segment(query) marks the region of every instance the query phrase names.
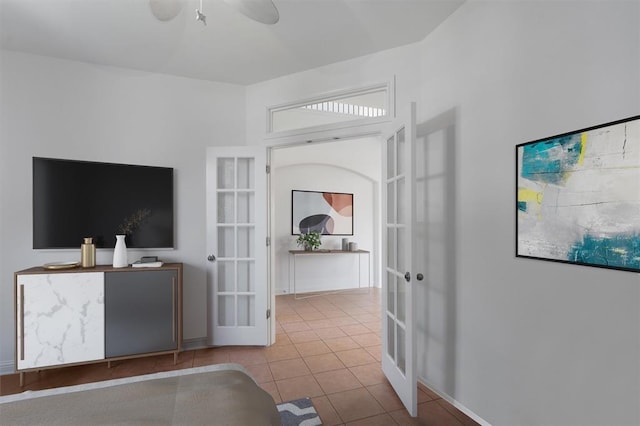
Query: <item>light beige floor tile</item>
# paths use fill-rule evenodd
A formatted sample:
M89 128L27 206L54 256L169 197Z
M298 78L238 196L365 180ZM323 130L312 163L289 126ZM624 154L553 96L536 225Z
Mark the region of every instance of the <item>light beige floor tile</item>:
M276 381L284 379L289 378L307 375L311 373L307 366L301 358L294 359L280 361L277 361L269 363L270 368L273 376Z
M297 321L299 322L281 323L282 327L287 334L293 333L293 332L310 330L311 329L307 323L303 321Z
M361 348L357 348L344 351L337 351L335 352L339 359L348 367L352 367L376 362L376 360L365 350Z
M314 376L326 394L330 394L358 388L363 386L358 380L347 368L344 369L334 370L315 374Z
M384 383L386 380L385 376L381 368L381 364L377 362L356 366L349 368L349 369L364 386L370 386L375 384Z
M340 337L327 339L323 339L326 344L335 352L342 351L359 348L361 347L350 337L346 336L344 337Z
M296 349L300 354L303 357L328 353L332 352L330 348L322 341L318 340L319 341L315 341L300 343L295 345Z
M294 377L276 381L279 393L283 401L289 401L297 399L309 397L310 398L323 395L323 391L315 379L311 374L306 376Z
M372 395L368 392L365 387L336 393L327 396L340 417L346 422L354 421L384 413L385 411Z
M366 387L368 390L387 412L391 412L402 409L404 408L403 404L395 392L392 386L388 382L384 382Z
M364 347L373 346L381 346L381 338L376 334L372 332L365 333L351 336L353 340L357 342L360 346Z
M296 343L301 343L313 341L318 341L322 339L317 335L315 331L311 330L302 331L294 332L288 334L291 342Z
M303 358L305 362L313 374L334 370L343 369L346 367L338 358L334 353L323 354L310 356Z
M393 418L389 414L385 413L384 414L380 414L362 419L346 423L346 426L387 426L396 424Z
M313 329L319 337L323 340L332 339L342 337L349 337L342 330L336 327L330 326L326 328L317 329Z
M345 332L346 335L351 336L366 334L371 333L371 329L370 331L365 325L361 324L352 324L354 325L349 325L341 326L340 329Z
M326 396L312 397L312 401L315 408L320 417L323 426L337 426L343 424L343 422L331 404L329 400Z
M268 362L271 362L284 360L298 358L300 357L300 355L296 348L296 346L292 344L275 345L270 347L265 348L265 356Z

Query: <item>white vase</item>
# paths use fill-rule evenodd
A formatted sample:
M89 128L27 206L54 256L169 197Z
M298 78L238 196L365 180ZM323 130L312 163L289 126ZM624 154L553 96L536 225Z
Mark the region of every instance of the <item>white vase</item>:
M113 267L118 268L127 267L128 265L127 254L127 250L125 240L125 235L116 235L116 241L113 258Z

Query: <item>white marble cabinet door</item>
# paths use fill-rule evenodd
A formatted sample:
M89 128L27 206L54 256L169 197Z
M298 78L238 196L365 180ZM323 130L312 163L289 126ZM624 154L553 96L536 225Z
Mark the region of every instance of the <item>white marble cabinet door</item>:
M17 279L17 370L104 359L104 272L89 272L87 273L60 273L19 275Z

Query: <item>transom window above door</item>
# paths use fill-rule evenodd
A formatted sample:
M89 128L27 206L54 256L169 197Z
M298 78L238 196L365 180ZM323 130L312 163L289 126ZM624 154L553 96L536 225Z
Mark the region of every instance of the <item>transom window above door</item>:
M390 110L391 100L390 84L381 84L360 89L342 92L279 106L269 108L268 133L292 132L296 130L314 128L327 128L345 123L349 125L384 120L391 116Z

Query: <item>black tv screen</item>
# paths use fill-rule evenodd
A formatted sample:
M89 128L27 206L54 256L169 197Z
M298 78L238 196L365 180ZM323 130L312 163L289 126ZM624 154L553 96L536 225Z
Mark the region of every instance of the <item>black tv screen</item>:
M173 168L168 168L33 157L33 249L79 248L85 237L92 237L98 248L114 248L116 235L125 233L127 248L173 248L174 234L173 221Z

